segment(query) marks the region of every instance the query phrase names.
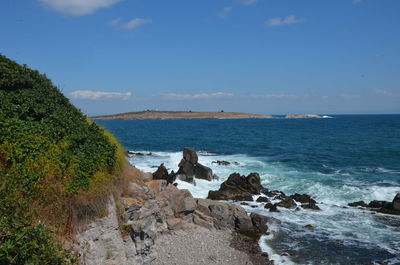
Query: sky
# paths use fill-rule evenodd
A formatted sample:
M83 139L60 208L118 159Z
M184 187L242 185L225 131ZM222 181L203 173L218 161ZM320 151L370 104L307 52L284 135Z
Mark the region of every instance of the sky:
M0 0L0 54L46 74L75 105L88 115L109 114L145 110L237 111L264 114L373 114L400 113L400 1L394 0L150 0Z

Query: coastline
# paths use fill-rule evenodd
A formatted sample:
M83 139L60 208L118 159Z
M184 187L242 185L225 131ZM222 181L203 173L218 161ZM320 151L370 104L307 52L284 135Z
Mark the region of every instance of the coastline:
M270 115L251 114L247 113L233 112L202 112L180 111L158 111L148 110L150 111L133 112L125 113L110 115L97 116L89 117L89 119L94 120L156 120L187 119L241 119L252 118L269 119L274 117Z
M181 264L204 265L212 264L227 265L251 265L274 264L260 248L259 237L247 236L248 231L253 231L256 227L249 227L248 220L246 227L237 227L236 223L250 218L242 207L228 202L221 202L194 198L188 190L179 189L163 180L154 180L152 174L143 171L128 163L123 173L125 177L123 192L119 198L110 197L106 215L83 226L76 236L77 239L73 249L81 264L89 265L106 264L140 264L163 265ZM219 218L215 217L210 211L213 207L217 207ZM119 219L122 212L123 220ZM228 211L235 214L227 214Z

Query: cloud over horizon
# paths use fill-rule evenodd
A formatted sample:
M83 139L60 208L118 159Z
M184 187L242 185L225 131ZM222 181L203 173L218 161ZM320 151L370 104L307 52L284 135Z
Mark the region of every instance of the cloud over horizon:
M300 19L295 17L294 15L292 15L282 18L280 17L272 18L268 20L263 24L268 27L273 27L286 25L295 24L304 23L304 19Z
M224 18L232 11L232 7L226 7L222 9L218 14L218 15L220 18Z
M168 99L201 99L220 98L224 98L233 97L234 95L230 93L218 92L214 93L206 94L208 93L196 94L178 94L174 93L164 94L161 96Z
M244 5L253 5L259 2L259 0L238 0L238 2Z
M116 18L116 19L111 20L109 24L112 26L118 27L127 30L133 30L146 24L152 23L153 22L152 19L142 18L135 18L130 20L126 22L123 22L120 18Z
M111 99L116 99L125 100L129 99L132 95L132 93L130 92L106 92L100 91L82 90L78 90L71 93L70 94L71 97L75 99L85 99L96 100L104 98Z
M37 0L42 4L58 12L69 15L76 16L81 16L90 14L101 8L106 8L111 6L121 1L122 0Z

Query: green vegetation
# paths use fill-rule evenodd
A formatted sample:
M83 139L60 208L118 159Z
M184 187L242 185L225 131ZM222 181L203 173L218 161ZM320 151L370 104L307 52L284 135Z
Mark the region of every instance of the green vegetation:
M109 133L94 123L87 120L51 82L45 75L18 64L0 55L0 260L0 264L69 264L74 262L54 238L71 232L73 223L86 218L96 216L104 212L104 203L118 180L118 176L124 165L124 151L116 139Z

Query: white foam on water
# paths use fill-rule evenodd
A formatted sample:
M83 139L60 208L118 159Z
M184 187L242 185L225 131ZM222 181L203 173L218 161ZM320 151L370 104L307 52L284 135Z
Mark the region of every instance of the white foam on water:
M281 213L271 213L264 208L262 203L253 202L242 206L249 212L255 212L265 215L274 217L300 228L290 232L297 238L307 238L310 234L322 240L338 241L347 244L383 249L395 255L400 256L400 244L396 243L400 237L400 229L392 227L376 221L375 215L370 212L354 208L343 208L350 202L361 200L368 202L372 200L382 200L391 201L396 193L400 190L400 184L385 179L383 185L379 187L379 183L372 184L355 179L348 178L343 174L349 174L348 171L343 172L339 169L335 169L336 173L330 174L325 174L318 172L304 172L288 167L282 163L262 161L258 158L240 154L230 155L217 154L204 151L198 153L200 163L211 168L221 179L214 181L208 181L196 179L196 185L177 180L178 188L190 190L194 197L206 198L209 190L217 190L222 182L234 171L244 175L254 172L260 173L262 184L272 190L283 190L286 194L301 193L308 193L317 200L322 211L315 211L309 210L295 211L290 209L280 208ZM176 171L182 156L182 152L152 152L154 156L134 156L130 158L130 162L140 169L149 172L154 172L158 166L162 163L170 170ZM271 238L263 237L260 241L260 247L278 264L294 264L289 257L278 255L270 244ZM213 164L212 161L221 160L240 163L225 166ZM311 232L301 228L309 224L316 228ZM272 232L280 226L269 226ZM340 175L343 179L335 179L335 174ZM329 181L336 182L328 186ZM147 153L150 151L138 151L137 152ZM388 264L394 264L391 259Z
M272 248L266 243L267 241L272 239L273 237L273 232L271 232L270 235L265 235L260 237L259 242L260 247L263 252L267 253L270 260L274 261L274 264L281 265L279 264L290 265L295 264L295 263L291 261L289 257L276 254ZM271 226L269 226L269 229L271 229Z

